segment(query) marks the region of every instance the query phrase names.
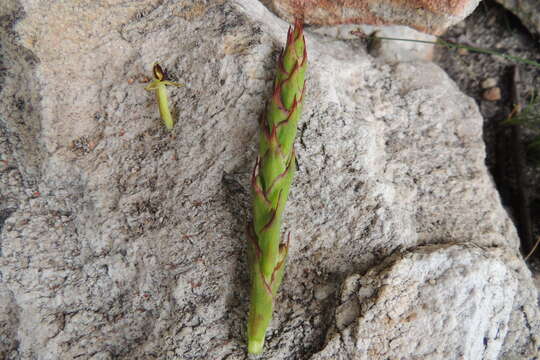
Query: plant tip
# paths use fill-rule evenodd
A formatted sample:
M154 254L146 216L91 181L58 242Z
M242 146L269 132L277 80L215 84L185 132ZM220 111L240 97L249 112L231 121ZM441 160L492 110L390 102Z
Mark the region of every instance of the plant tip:
M154 76L157 80L162 81L163 81L165 77L164 72L160 65L157 63L155 63L153 67L153 70Z

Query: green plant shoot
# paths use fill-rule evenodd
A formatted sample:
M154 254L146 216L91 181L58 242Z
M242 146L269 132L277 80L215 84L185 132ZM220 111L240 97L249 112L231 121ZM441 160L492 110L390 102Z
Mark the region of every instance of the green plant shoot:
M150 91L155 91L158 103L159 110L161 118L168 131L172 130L174 123L169 109L167 93L166 86L170 85L178 87L183 86L183 84L181 84L165 80L165 75L160 65L156 63L153 67L153 73L155 78L149 85L145 87L145 90Z
M281 226L283 213L296 167L296 159L294 149L294 142L297 131L297 125L301 115L305 84L304 78L307 67L307 55L302 22L297 20L293 29L289 28L286 45L279 59L272 98L268 101L265 115L260 119L259 154L252 177L253 209L253 221L248 227L248 253L251 277L251 300L247 331L248 341L248 353L258 354L263 351L266 330L271 321L275 297L283 277L288 250L288 243L281 243Z

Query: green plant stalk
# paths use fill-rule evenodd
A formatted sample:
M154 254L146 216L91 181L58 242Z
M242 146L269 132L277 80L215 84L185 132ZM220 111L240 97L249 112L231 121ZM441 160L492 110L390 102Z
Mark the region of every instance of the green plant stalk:
M251 300L247 331L248 339L248 353L259 354L263 351L266 330L270 323L272 316L274 301L284 273L289 243L282 244L280 231L283 213L296 167L296 162L293 144L297 130L297 124L301 114L305 84L304 78L307 65L307 55L302 22L297 20L293 29L289 28L286 46L279 59L272 97L268 103L265 115L260 119L259 154L252 176L253 208L253 221L248 226L248 253L251 277Z
M167 92L165 87L168 85L179 87L184 85L181 84L165 80L165 74L162 69L160 65L156 63L153 67L153 71L155 79L147 86L146 85L145 90L150 91L155 91L159 110L160 116L167 130L171 131L174 125L173 119L169 109Z

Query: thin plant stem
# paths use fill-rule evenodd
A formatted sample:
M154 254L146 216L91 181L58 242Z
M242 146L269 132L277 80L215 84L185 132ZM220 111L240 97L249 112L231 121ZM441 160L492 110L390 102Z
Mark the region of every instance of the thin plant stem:
M371 36L370 39L386 40L399 41L403 41L436 45L440 46L444 46L448 48L452 48L457 49L462 48L473 52L497 56L516 62L521 63L527 64L535 67L540 68L540 63L535 61L503 53L498 52L490 49L480 48L467 45L459 44L450 42L445 40L441 38L437 38L437 41L433 41L412 39L399 38L389 37Z
M538 246L540 242L540 238L539 236L534 246L533 247L524 259L526 261L530 258L535 251Z

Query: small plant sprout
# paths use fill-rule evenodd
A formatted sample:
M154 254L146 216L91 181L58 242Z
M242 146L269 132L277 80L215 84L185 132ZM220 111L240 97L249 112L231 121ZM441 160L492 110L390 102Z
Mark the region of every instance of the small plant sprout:
M153 71L155 79L147 86L146 85L145 90L150 91L155 91L158 103L160 115L163 122L168 131L172 130L174 123L169 109L168 102L166 87L168 85L179 87L185 85L165 80L166 77L164 72L159 64L155 63L153 67Z
M288 250L288 240L281 243L281 229L283 213L296 168L296 158L294 150L294 142L297 131L297 125L301 115L305 85L304 79L307 66L307 54L302 21L297 19L293 28L289 28L286 45L278 61L273 94L267 104L266 114L260 119L259 154L252 176L253 212L253 221L248 227L248 256L251 273L251 300L247 330L249 354L260 354L263 350L266 331L270 324L275 300L283 277Z

